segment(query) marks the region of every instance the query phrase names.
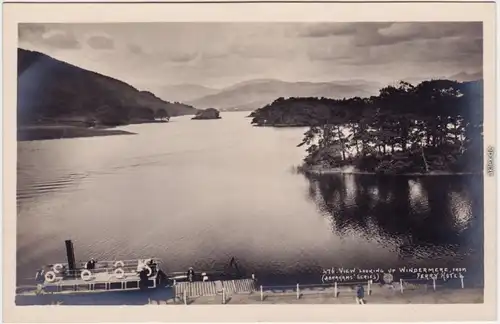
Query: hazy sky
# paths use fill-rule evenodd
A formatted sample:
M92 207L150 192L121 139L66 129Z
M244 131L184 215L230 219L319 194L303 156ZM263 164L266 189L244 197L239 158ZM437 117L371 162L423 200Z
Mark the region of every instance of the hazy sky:
M78 66L117 78L141 89L153 89L163 85L187 83L198 84L210 87L222 87L250 79L272 78L287 81L328 81L352 79L361 79L377 81L384 83L410 77L421 78L450 76L460 73L480 73L482 69L482 23L459 22L425 23L327 23L323 24L241 23L119 23L97 24L19 24L19 46L26 49L36 50Z

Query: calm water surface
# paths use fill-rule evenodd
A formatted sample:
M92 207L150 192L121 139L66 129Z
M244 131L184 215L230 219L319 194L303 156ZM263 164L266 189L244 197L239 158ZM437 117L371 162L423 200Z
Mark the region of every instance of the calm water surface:
M221 120L191 120L189 116L174 118L170 123L133 125L123 128L139 135L24 142L18 143L18 205L17 268L18 282L32 276L39 265L65 260L64 239L73 239L77 259L123 259L156 256L162 258L166 271L183 271L189 267L218 270L234 255L245 269L269 280L293 281L299 277L320 280L321 267L387 267L399 265L440 265L468 267L479 273L482 268L483 208L482 177L378 177L370 175L334 175L308 178L291 171L304 157L304 150L295 146L301 141L304 129L279 129L252 127L245 113L224 113ZM400 247L412 243L410 250Z

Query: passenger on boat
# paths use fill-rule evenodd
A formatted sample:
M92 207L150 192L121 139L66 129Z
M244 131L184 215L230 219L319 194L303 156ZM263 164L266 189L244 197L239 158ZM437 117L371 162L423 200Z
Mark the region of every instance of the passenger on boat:
M157 280L158 286L163 287L167 286L169 280L167 276L162 270L158 270L156 280Z
M194 272L193 267L190 267L187 273L187 275L189 282L193 282L194 280L195 273Z
M45 280L44 276L45 272L43 269L39 269L36 274L35 276L35 280L38 282L44 282Z
M147 288L148 286L148 282L149 278L148 277L148 271L144 267L139 273L140 282L139 283L139 288L142 290Z
M150 267L151 271L151 276L154 276L157 272L157 263L155 263L153 259L149 259L149 262L148 260L147 265Z
M91 270L95 269L95 266L96 262L94 258L91 258L86 264L86 268L87 270Z

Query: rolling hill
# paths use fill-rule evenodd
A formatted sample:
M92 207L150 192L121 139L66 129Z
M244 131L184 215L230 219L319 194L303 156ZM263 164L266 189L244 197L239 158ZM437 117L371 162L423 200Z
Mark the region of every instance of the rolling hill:
M215 89L199 85L193 84L180 84L178 85L174 85L158 87L156 92L159 96L163 98L167 98L172 101L183 102L188 102L205 96L212 95L221 91L220 89Z
M18 125L27 125L46 120L58 121L68 119L79 119L93 118L98 119L105 115L102 124L119 125L154 119L155 114L161 111L169 116L194 115L198 110L189 105L164 101L148 91L141 91L124 82L60 61L42 53L18 48Z

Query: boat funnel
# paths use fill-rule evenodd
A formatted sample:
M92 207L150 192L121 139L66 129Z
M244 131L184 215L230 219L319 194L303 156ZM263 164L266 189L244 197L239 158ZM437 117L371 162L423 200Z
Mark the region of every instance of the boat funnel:
M65 241L66 247L67 256L68 266L69 270L75 270L76 268L76 264L75 260L74 249L73 244L71 240L67 240Z

